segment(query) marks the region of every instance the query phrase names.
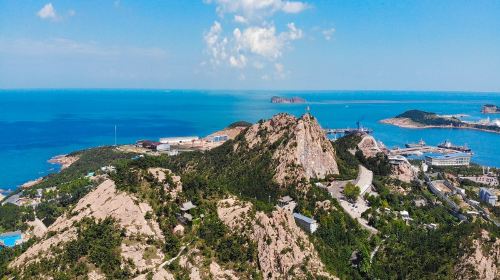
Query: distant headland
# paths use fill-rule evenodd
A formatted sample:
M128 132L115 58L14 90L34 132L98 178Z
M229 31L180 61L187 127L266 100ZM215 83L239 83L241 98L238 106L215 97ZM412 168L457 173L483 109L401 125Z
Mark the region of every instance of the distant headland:
M496 105L492 104L486 104L482 106L482 108L481 112L484 114L491 114L500 113L500 107Z
M288 104L302 103L306 103L306 100L300 97L291 97L289 98L277 96L273 96L271 99L271 103Z
M453 115L449 116L439 115L435 113L416 110L409 110L393 118L384 119L379 122L394 125L405 128L445 128L468 129L480 130L489 132L500 133L500 126L492 124L487 124L464 121Z

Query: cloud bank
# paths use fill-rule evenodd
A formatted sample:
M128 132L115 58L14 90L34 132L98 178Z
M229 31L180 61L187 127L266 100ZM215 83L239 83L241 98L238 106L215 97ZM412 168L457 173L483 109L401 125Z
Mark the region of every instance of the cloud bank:
M270 0L206 0L205 3L215 5L219 20L215 20L210 28L204 35L204 39L209 63L214 67L228 67L238 69L242 71L250 67L255 70L263 72L261 77L266 80L272 77L281 79L285 78L287 72L280 60L293 41L303 38L303 31L294 22L290 22L284 26L277 27L272 20L274 15L278 13L289 14L298 14L310 7L308 3L296 1ZM231 19L230 23L224 23L229 26L228 31L223 28L222 23L227 18Z

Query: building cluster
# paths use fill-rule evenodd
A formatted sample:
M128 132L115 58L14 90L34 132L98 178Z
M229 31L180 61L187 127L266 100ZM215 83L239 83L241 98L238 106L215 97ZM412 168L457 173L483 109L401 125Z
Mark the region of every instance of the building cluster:
M215 134L202 139L197 136L173 137L168 137L160 138L159 141L145 140L140 140L136 142L136 147L143 148L156 152L165 153L172 156L178 154L179 150L186 149L200 149L204 150L221 144L230 139L227 134Z
M497 177L485 174L484 175L476 176L461 176L460 179L464 180L469 180L474 182L483 184L494 187L499 186L499 182Z
M136 147L144 148L153 151L166 153L169 155L176 155L178 154L178 150L174 149L172 149L170 144L166 143L164 143L148 140L138 140L136 143Z
M479 192L479 196L482 201L492 206L495 206L497 202L498 198L496 194L494 189L482 188L481 188Z

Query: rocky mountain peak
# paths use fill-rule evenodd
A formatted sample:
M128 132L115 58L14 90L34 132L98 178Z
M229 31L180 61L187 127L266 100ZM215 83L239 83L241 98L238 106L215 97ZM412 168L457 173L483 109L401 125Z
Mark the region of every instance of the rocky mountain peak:
M303 179L322 178L331 174L338 174L338 168L335 157L335 152L332 146L318 122L311 114L306 114L299 118L290 115L281 113L276 115L267 121L262 121L250 127L245 134L245 138L250 149L270 147L275 148L272 152L272 157L275 164L275 178L276 182L282 185L291 182L297 182Z

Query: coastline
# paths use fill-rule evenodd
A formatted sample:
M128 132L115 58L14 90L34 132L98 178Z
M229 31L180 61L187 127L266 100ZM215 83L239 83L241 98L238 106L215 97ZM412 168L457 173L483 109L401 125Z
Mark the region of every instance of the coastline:
M479 128L466 126L464 127L458 127L450 125L444 125L440 126L432 125L426 125L419 123L415 122L408 118L390 118L386 119L383 119L379 121L380 123L392 125L397 126L402 128L417 129L427 129L431 128L450 129L463 129L474 130L492 133L499 134L500 134L500 131L497 131Z
M48 160L49 163L53 164L57 164L61 165L61 170L63 170L69 167L70 166L80 158L77 156L69 156L65 154L62 155L59 155L55 156Z
M60 171L66 169L79 159L79 157L77 156L70 156L63 154L65 155L58 155L53 157L46 161L52 164L56 164L61 166L61 167ZM8 193L0 193L0 201L9 196L11 192L15 192L16 190L27 189L28 189L40 183L46 177L42 176L25 182L24 183L19 185L12 191Z

